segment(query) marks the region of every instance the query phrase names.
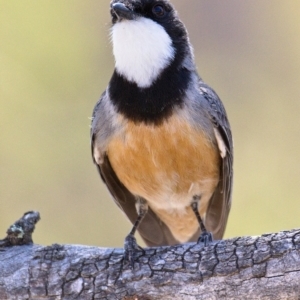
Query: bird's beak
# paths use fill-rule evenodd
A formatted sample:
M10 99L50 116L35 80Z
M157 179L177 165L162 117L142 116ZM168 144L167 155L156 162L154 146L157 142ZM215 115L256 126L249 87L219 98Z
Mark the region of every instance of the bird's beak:
M135 12L126 6L125 4L121 3L113 3L111 7L113 11L116 15L119 21L120 20L124 19L129 20L133 20L137 17L136 16Z

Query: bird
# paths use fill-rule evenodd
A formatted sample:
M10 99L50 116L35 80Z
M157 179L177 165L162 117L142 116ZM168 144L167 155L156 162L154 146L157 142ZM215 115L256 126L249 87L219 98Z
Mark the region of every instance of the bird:
M91 148L93 160L102 179L116 204L125 214L133 226L124 243L125 259L133 264L137 252L142 249L137 243L135 235L137 230L147 246L155 247L197 242L207 246L214 240L222 239L231 207L233 171L233 145L231 129L224 106L215 91L202 80L195 65L194 56L188 33L177 12L169 0L111 0L110 5L110 13L112 22L110 35L115 65L107 87L94 107L91 125Z

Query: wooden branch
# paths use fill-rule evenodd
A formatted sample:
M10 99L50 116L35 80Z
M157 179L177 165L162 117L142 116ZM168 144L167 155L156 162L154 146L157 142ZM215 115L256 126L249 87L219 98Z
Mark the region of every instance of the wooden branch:
M272 234L266 234L259 237L243 237L215 242L208 247L198 244L187 244L170 247L150 248L145 249L145 253L139 253L133 271L123 261L123 249L110 249L72 245L54 245L47 247L36 245L8 246L18 244L30 244L31 238L22 243L16 243L16 238L26 235L31 237L34 227L21 228L20 219L18 222L19 234L14 234L14 243L8 243L10 235L16 230L8 230L8 237L0 243L4 247L0 248L0 299L88 299L122 299L126 300L179 299L189 300L196 299L244 299L281 299L298 300L300 295L300 229ZM21 220L31 220L31 226L40 218L37 212L29 212ZM28 228L31 233L25 232ZM16 228L15 224L11 227Z

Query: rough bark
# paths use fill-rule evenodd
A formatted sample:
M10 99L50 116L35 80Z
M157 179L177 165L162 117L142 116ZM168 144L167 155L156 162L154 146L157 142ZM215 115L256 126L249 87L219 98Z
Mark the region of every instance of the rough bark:
M145 253L139 252L133 270L123 260L123 249L110 249L72 245L54 245L47 247L36 245L21 245L31 243L31 238L19 243L9 243L11 230L8 235L1 243L0 254L0 299L128 299L144 300L149 299L203 299L207 300L212 299L283 299L296 300L300 299L300 230L295 230L263 235L259 237L242 237L214 242L206 248L199 244L188 244L169 247L151 248L145 249ZM34 211L24 215L28 219L36 220L31 225L39 219ZM17 237L21 239L25 236L19 233ZM30 238L35 225L30 230Z

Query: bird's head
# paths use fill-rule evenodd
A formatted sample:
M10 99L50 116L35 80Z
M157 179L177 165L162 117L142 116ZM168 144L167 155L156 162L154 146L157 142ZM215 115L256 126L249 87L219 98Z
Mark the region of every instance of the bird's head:
M130 20L135 19L138 17L145 17L153 20L159 23L173 16L176 14L173 7L169 1L163 0L119 0L111 0L111 8L112 22L115 23L120 20L124 19L128 19Z
M186 30L183 24L179 19L177 13L168 0L112 0L111 4L112 30L111 34L116 72L127 80L136 83L139 88L148 88L157 80L162 72L171 64L176 60L178 64L183 61L186 55L191 56L191 49L189 44Z

